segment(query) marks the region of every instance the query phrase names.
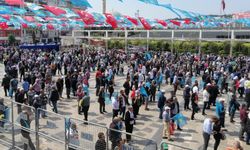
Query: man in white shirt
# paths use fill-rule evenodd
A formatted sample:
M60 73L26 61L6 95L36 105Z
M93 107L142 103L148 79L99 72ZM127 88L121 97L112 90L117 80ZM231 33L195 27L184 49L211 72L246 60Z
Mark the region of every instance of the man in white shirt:
M120 104L119 100L123 98L121 97L120 96L118 100L118 96L115 97L113 97L111 98L112 102L113 114L113 120L114 118L114 117L118 116L118 115L120 108Z
M213 117L207 118L205 119L203 125L203 133L204 143L203 150L207 150L207 149L209 142L211 133L212 135L213 127L213 122L217 119L216 116L211 116Z
M202 115L206 115L205 110L208 105L209 99L209 94L207 90L209 88L207 87L211 85L210 84L209 82L203 92L203 99L204 105L203 106Z
M245 77L244 77L240 79L239 83L240 83L238 91L239 91L240 97L241 99L243 97L244 91L244 86L246 79Z

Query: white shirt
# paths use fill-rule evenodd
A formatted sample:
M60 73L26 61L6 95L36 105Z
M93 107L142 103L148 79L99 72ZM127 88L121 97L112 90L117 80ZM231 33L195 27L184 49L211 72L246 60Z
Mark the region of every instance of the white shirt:
M119 102L113 97L111 98L112 102L112 108L115 110L119 110Z
M245 78L241 78L239 82L240 82L239 88L240 87L244 87L245 81L246 81Z
M131 116L129 117L134 119L134 113L129 111L130 115ZM134 120L130 121L130 124L133 125L134 124Z
M208 118L204 120L203 128L203 132L210 134L211 134L213 129L213 125L211 119Z
M206 89L205 91L204 89L203 94L203 102L208 102L209 100L209 94Z

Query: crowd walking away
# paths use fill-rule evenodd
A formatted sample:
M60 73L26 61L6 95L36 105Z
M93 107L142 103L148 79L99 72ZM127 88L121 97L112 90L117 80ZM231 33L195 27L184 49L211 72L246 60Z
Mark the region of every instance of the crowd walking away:
M227 149L237 150L242 148L240 143L245 142L248 146L250 143L250 116L249 112L250 102L250 81L249 77L250 65L250 58L246 56L232 57L222 56L210 54L209 55L184 53L182 54L175 54L168 52L133 52L127 53L115 49L107 51L100 49L86 50L74 47L70 47L59 51L21 50L17 48L1 51L0 55L2 55L5 73L2 82L3 92L6 99L11 99L19 103L38 109L51 110L55 113L60 113L60 109L57 104L62 101L71 100L76 104L75 108L79 115L83 115L82 119L85 125L89 125L89 111L94 100L99 105L99 109L94 112L100 116L106 116L111 113L108 138L112 144L112 150L116 149L120 150L123 145L133 142L133 133L138 121L145 112L158 111L157 117L163 128L162 135L162 140L166 140L169 142L175 142L175 129L182 133L186 125L191 124L202 117L200 133L204 140L204 143L200 143L204 150L208 150L211 134L214 138L214 150L220 149L221 140L225 140L228 125L225 121L228 117L230 120L230 125L234 125L236 120L240 122L240 128L235 128L235 132L239 133L238 138L233 145L229 145ZM77 124L71 124L70 128L67 132L73 137L71 142L75 145L79 145L77 128ZM100 132L95 147L96 150L106 149L107 145L104 133ZM24 146L34 147L27 132L22 131L22 134L30 143ZM18 105L17 112L29 115L29 112ZM122 85L117 86L118 78L123 77ZM46 113L41 112L40 116L42 119L48 117ZM90 87L90 79L94 79L95 85L94 87ZM122 129L127 133L125 137L121 134ZM25 126L25 121L21 120L21 124ZM107 105L111 105L112 109L108 109ZM28 118L28 125L32 121ZM4 113L0 109L0 115ZM0 121L0 127L4 122Z

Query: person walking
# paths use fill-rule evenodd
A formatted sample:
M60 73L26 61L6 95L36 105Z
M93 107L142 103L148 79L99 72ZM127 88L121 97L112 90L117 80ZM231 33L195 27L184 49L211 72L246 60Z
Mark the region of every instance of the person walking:
M56 113L58 113L57 106L57 102L60 98L60 96L56 88L56 86L52 86L52 90L50 94L49 99L52 104L53 108L52 110Z
M159 94L161 94L158 101L159 115L159 119L162 119L162 115L164 107L166 100L165 94L165 90L161 90L161 93Z
M162 115L163 119L163 139L167 138L169 141L172 141L170 133L170 124L171 120L170 115L170 107L166 106L164 109L164 111Z
M6 74L4 74L4 76L2 80L2 86L4 89L5 97L7 97L9 92L10 84L10 77Z
M82 111L84 114L84 120L87 121L88 121L88 113L90 105L90 96L86 93L88 92L84 92L84 97L82 99L83 103L82 101ZM86 122L85 124L87 124Z
M191 97L190 93L191 89L190 89L189 85L185 85L185 88L183 92L184 104L184 110L191 110L189 107L190 97Z
M217 118L214 116L210 117L212 118L207 118L204 120L203 127L203 135L204 143L203 150L207 150L210 138L211 133L212 135L213 127L213 121L214 123Z
M208 115L205 113L205 109L208 107L209 99L210 96L208 92L208 89L209 83L203 91L203 99L204 105L203 106L202 115Z
M218 103L217 101L216 108L216 115L219 119L222 127L224 128L225 127L224 122L225 124L225 110L224 103L224 99L220 99Z
M105 94L104 87L101 87L101 88L98 94L99 98L98 96L99 108L99 110L102 115L105 111L106 113L105 108Z
M240 127L241 125L239 134L239 138L242 142L244 139L244 135L246 127L247 119L248 115L247 108L246 104L242 104L241 108L240 109Z
M98 139L95 145L95 150L106 150L107 148L107 144L105 140L106 140L105 137L104 133L103 132L99 132L98 135Z
M126 132L132 134L133 130L133 127L135 123L135 120L133 111L133 107L131 106L129 106L125 116L125 124ZM128 144L131 140L131 135L127 134L126 133L126 137Z
M216 118L214 121L213 130L213 134L215 141L214 146L214 150L217 150L219 146L220 142L222 138L222 134L221 131L222 133L221 126L219 119Z
M229 110L230 122L232 123L236 122L232 119L234 119L234 117L236 110L239 110L240 104L237 102L236 97L237 96L233 95L231 101L229 103Z

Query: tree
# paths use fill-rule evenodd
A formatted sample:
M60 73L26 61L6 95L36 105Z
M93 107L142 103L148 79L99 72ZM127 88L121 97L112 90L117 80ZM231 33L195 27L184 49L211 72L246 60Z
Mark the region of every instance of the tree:
M9 45L14 46L14 45L16 41L16 39L14 35L10 34L8 37L8 39Z

